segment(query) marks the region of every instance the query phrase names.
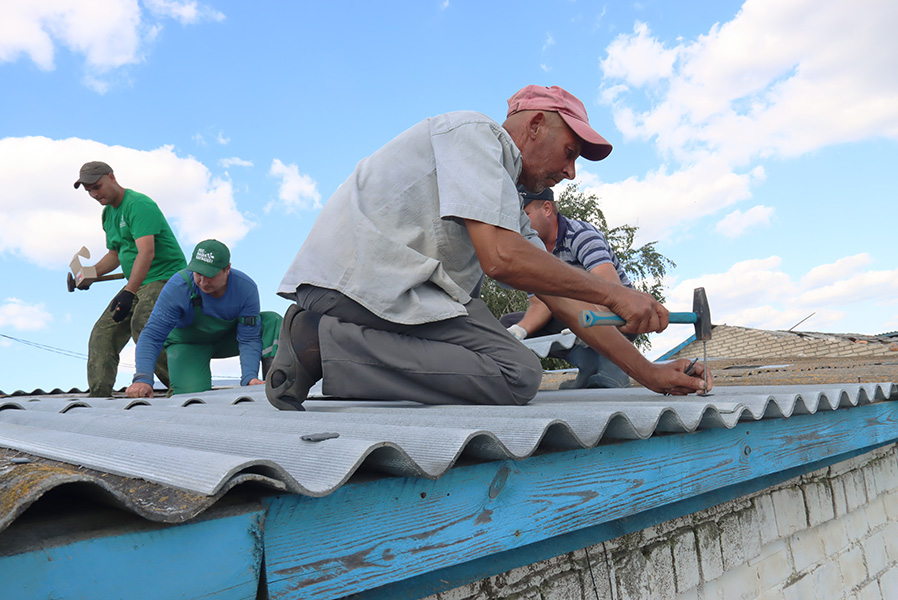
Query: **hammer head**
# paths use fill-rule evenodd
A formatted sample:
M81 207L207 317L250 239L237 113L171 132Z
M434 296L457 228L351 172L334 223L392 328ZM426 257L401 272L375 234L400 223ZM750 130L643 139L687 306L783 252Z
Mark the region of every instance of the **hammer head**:
M706 294L704 288L699 287L694 290L693 311L696 315L695 330L695 336L696 340L711 340L711 317L710 310Z
M70 267L75 283L75 287L82 287L86 279L96 279L96 271L94 267L84 266L81 263L81 257L90 259L90 251L84 245L73 257L70 263Z

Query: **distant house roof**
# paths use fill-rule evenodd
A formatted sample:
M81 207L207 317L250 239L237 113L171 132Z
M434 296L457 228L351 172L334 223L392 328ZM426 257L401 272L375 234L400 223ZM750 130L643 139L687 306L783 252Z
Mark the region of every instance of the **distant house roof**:
M708 358L760 359L799 358L844 358L877 356L898 358L898 341L894 334L867 335L859 334L839 334L810 332L761 330L727 325L715 325L712 329L712 338L707 343ZM661 358L669 359L701 356L702 344L693 336Z

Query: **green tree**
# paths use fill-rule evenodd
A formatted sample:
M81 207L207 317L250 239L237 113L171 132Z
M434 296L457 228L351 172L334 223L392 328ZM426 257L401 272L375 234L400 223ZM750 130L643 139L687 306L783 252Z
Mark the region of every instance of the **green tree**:
M634 239L639 227L628 225L622 225L609 229L597 196L580 191L578 184L568 184L556 199L559 211L563 216L591 223L604 233L610 246L617 256L635 288L651 295L662 304L665 300L663 279L668 270L676 267L675 263L658 252L655 246L657 242L651 242L634 248ZM496 318L510 312L525 311L529 303L526 293L502 287L487 277L480 295ZM650 344L647 336L641 335L635 343L641 350L649 350ZM545 368L558 368L557 363L544 362Z

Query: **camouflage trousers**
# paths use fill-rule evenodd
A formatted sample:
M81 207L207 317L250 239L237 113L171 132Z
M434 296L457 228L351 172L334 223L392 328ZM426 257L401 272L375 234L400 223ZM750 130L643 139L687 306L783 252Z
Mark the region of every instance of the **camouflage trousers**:
M87 375L90 397L111 397L117 373L120 353L130 338L136 343L140 334L147 322L157 299L167 281L162 280L145 284L140 287L134 300L130 314L119 322L114 322L108 304L104 305L103 311L93 328L90 337L88 351ZM169 380L166 354L163 349L156 364L155 371L157 379L165 385L169 386Z

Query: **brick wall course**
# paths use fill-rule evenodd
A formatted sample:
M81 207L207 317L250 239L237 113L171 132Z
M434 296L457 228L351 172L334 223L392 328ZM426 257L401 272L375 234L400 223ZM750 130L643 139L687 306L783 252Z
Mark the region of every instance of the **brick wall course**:
M826 553L822 535L819 529L815 528L810 528L806 530L797 532L789 538L789 548L792 556L794 568L800 571L805 571L811 569L811 567L826 558Z
M674 568L676 591L681 594L696 587L701 581L696 538L693 531L689 530L674 536L671 550L674 561Z
M846 552L839 556L839 567L842 583L844 589L852 589L861 585L867 579L867 573L863 558L863 554L861 548L851 548Z
M648 564L646 558L639 549L631 551L617 553L613 560L615 584L620 600L643 600L650 597L648 586L647 568Z
M808 600L810 597L816 599L815 582L812 576L808 575L804 575L794 581L783 589L784 597L788 600Z
M758 579L759 584L762 589L770 589L786 581L794 571L794 568L788 546L784 540L778 540L766 545L762 548L762 554L750 561L749 565L753 567Z
M760 544L763 546L777 539L778 538L775 514L771 495L762 495L756 497L753 502L753 506L757 517L756 522L758 526L760 537ZM896 511L898 511L898 502L896 502Z
M695 528L698 545L700 567L703 581L711 581L719 577L723 574L723 562L719 528L716 522L701 523Z
M660 600L673 600L676 593L676 588L674 568L674 562L670 543L659 543L645 553L647 563L646 580L648 596L643 594L642 598L656 598Z
M837 600L843 598L843 593L837 564L832 561L828 561L815 568L811 574L813 579L816 597L822 600Z
M791 487L773 491L772 496L779 537L786 537L807 526L807 515L804 505L804 498L799 487Z
M889 561L882 532L877 532L861 542L865 563L871 576L877 576L886 571L888 566Z
M867 503L866 488L862 472L858 470L847 473L842 480L845 487L847 509L850 513Z
M811 527L834 519L834 513L832 491L826 484L816 481L812 481L802 486L807 513L808 523Z
M860 590L856 596L857 600L883 600L878 582L873 581L869 583Z
M819 525L825 551L827 556L833 556L847 548L850 542L847 526L844 520L833 520Z
M879 580L880 592L883 600L890 600L898 597L898 569L893 568L883 575Z

